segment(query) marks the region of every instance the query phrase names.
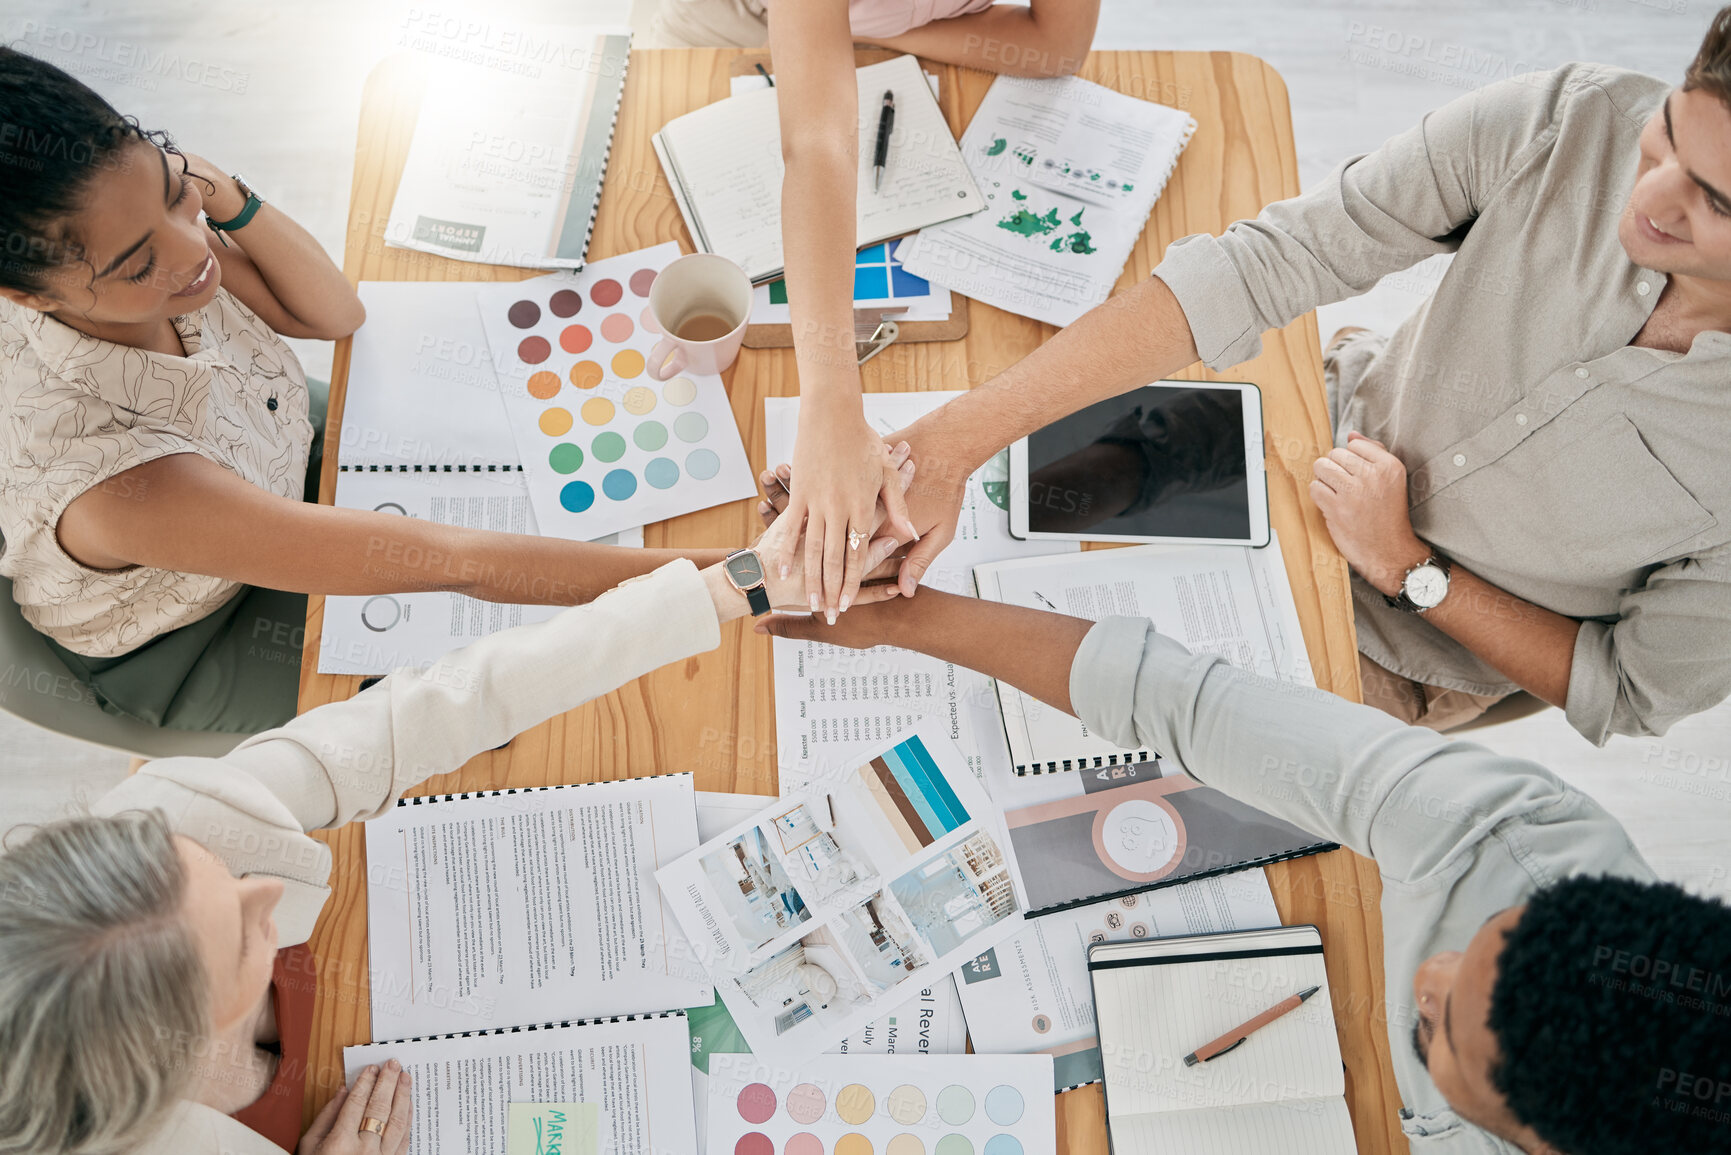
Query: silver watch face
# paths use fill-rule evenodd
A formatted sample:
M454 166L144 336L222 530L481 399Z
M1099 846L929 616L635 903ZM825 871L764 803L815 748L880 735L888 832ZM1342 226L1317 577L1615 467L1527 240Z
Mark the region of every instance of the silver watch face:
M1414 568L1405 578L1403 588L1408 599L1421 609L1430 609L1439 604L1447 594L1449 583L1448 575L1439 566L1428 564Z

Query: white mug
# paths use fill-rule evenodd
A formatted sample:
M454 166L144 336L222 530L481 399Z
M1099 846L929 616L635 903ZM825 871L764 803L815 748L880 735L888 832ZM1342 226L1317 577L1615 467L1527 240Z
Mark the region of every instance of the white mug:
M650 289L649 308L663 335L650 354L646 371L656 380L665 380L682 371L709 374L722 372L734 362L741 347L752 304L752 284L740 266L723 256L699 253L679 257L660 272Z

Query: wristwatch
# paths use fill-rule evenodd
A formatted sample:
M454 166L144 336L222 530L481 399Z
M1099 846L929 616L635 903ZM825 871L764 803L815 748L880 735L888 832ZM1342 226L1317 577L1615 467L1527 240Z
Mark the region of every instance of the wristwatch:
M1398 596L1383 595L1387 604L1405 612L1422 614L1440 604L1448 594L1451 567L1447 558L1433 552L1430 556L1406 571Z
M763 564L754 549L744 548L728 554L722 562L723 571L729 582L746 597L753 617L770 613L771 603L767 594Z
M246 199L243 208L237 215L226 221L217 221L206 215L206 222L209 228L220 236L225 232L238 230L248 225L264 202L240 174L236 173L231 176Z

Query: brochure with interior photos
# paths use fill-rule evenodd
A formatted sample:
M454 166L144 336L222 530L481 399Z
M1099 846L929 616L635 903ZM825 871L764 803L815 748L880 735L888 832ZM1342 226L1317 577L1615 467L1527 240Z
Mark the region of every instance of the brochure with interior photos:
M904 1003L1019 930L1027 906L996 809L941 726L930 720L865 753L849 767L783 797L655 873L668 904L753 1053L769 1061L796 1062L812 1057Z

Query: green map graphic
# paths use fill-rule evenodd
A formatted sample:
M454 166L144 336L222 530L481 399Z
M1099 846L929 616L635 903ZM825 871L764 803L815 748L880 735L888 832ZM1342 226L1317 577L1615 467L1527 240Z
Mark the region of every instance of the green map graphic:
M1026 207L1016 207L1009 215L998 222L998 227L1026 238L1052 238L1049 245L1051 251L1087 255L1095 252L1091 236L1082 221L1084 210L1079 210L1068 219L1073 231L1060 233L1063 223L1056 207L1049 208L1043 213L1037 213ZM1017 201L1027 201L1028 195L1019 189L1013 189L1010 196Z

